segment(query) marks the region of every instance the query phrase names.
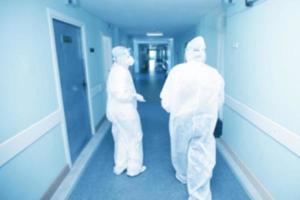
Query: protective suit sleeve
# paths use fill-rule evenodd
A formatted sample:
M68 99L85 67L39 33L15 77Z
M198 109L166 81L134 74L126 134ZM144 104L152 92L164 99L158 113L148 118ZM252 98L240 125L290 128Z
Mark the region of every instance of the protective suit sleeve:
M172 90L173 84L174 75L171 70L165 82L161 92L160 95L161 100L161 104L164 109L165 110L170 113L171 109Z
M135 91L133 88L132 83L131 83L129 75L123 72L116 72L111 78L111 85L109 89L112 96L118 100L123 102L127 102L132 101L135 97L136 92Z
M125 90L121 91L113 91L111 92L112 96L113 96L120 101L124 102L128 102L134 99L135 96L134 95L130 90Z

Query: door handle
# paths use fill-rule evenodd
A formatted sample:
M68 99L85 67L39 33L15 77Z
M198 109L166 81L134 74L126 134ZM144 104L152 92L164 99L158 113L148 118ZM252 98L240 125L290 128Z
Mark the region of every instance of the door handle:
M83 88L86 89L87 85L86 81L84 80L83 79L82 84Z

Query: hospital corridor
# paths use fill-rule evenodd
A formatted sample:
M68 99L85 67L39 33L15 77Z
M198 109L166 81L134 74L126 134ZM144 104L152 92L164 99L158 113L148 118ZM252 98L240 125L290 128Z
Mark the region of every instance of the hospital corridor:
M25 1L1 0L0 5L0 164L0 200L178 200L300 200L300 38L300 1L296 0L118 0L29 0Z

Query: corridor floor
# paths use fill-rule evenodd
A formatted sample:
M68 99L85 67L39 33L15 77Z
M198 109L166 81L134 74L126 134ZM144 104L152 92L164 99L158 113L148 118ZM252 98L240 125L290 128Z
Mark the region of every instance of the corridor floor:
M160 106L159 95L164 79L163 75L151 76L147 75L136 77L136 83L137 91L143 95L147 102L139 105L139 111L141 118L144 135L144 163L147 167L146 171L137 177L128 177L125 172L119 176L113 175L113 142L111 132L106 135L91 159L88 165L70 196L70 200L165 200L186 200L188 197L186 186L176 180L170 157L170 147L168 131L168 116ZM227 165L219 153L217 156L217 164L215 168L211 186L214 200L248 200L249 198Z

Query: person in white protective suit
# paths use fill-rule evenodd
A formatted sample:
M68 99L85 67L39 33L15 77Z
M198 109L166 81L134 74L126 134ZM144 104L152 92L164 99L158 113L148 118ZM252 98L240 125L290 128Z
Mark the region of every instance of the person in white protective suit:
M172 163L176 172L176 178L181 182L187 185L189 196L189 200L207 200L211 199L210 185L210 181L216 160L216 152L215 139L213 134L218 117L218 111L222 105L224 100L224 81L220 74L213 68L205 64L206 55L205 50L206 46L203 38L199 36L195 38L188 43L185 51L185 55L187 62L176 66L171 70L160 94L162 106L170 115L169 127L171 142L171 151Z
M143 154L142 139L143 135L139 115L137 111L137 101L145 102L144 97L137 93L130 73L128 68L135 62L127 48L120 46L116 46L112 51L114 62L108 76L107 85L107 92L108 96L107 103L107 110L106 112L108 120L112 122L112 133L115 145L114 156L114 160L115 164L114 169L114 174L119 175L127 169L127 175L131 176L135 176L143 172L146 168L143 164Z

